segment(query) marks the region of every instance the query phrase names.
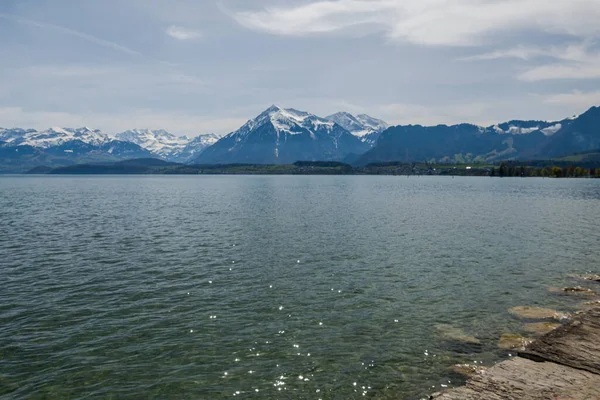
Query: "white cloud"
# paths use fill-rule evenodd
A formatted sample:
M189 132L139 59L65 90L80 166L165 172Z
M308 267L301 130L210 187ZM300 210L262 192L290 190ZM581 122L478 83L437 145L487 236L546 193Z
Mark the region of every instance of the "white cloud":
M557 79L591 79L600 78L600 64L596 63L579 63L575 64L553 64L532 68L520 74L519 79L526 81L537 81Z
M320 0L289 7L269 7L256 11L238 11L232 15L239 23L248 28L273 34L296 36L337 32L349 32L349 28L367 25L384 33L392 39L425 45L470 45L483 43L487 34L515 29L532 29L540 31L583 37L597 36L600 32L600 0L451 0Z
M234 18L243 25L249 28L275 34L290 35L301 35L313 33L324 33L331 32L362 24L377 23L386 17L385 13L389 10L389 1L361 1L351 0L334 2L330 1L321 1L297 7L285 8L268 8L262 11L243 11L234 14Z
M106 65L86 64L67 64L38 64L17 68L5 69L5 73L0 80L0 86L22 94L26 93L33 96L38 100L42 98L48 99L53 106L57 104L57 99L63 99L63 93L68 92L70 99L67 103L81 99L87 104L93 102L101 107L103 103L114 104L115 92L120 95L131 94L146 96L157 91L167 91L171 94L180 95L184 93L204 93L210 88L210 83L193 73L189 73L180 68L154 64L147 64L130 66L117 64ZM90 94L94 96L90 99L86 99Z
M87 79L94 77L113 75L122 71L117 68L100 66L80 65L35 65L28 67L19 69L19 72L29 75L32 77L38 78L61 79L59 78L72 79L80 78Z
M588 109L591 105L600 105L600 90L596 91L584 92L575 90L569 93L556 94L544 98L544 103L549 104L554 104L564 106L568 106L575 109L584 110Z
M508 99L500 99L488 98L476 102L425 104L409 103L385 104L369 107L368 115L372 113L393 125L399 125L418 124L426 126L432 126L440 124L450 125L464 123L468 123L486 127L514 119L529 120L541 120L556 121L575 114L580 114L594 105L600 105L600 91L583 92L574 91L569 93L549 95L530 94L524 97L519 97Z
M589 79L600 78L600 53L590 49L590 42L584 41L583 43L560 46L554 46L545 48L541 47L532 47L520 46L513 48L491 52L464 58L463 61L471 61L494 60L506 58L512 58L530 61L542 58L551 59L553 61L541 65L529 66L519 73L518 78L524 81L537 81L559 79Z
M39 28L51 30L67 35L79 38L103 47L110 48L117 51L131 55L140 56L143 55L139 52L117 43L106 40L81 32L65 27L47 23L39 22L34 20L28 19L13 15L0 13L0 18L13 21L23 25L27 25Z
M548 50L540 48L523 46L522 45L514 48L499 50L467 57L461 58L460 61L477 61L496 60L506 58L513 58L525 60L528 60L542 56L546 56L550 55Z
M554 58L559 61L548 64L534 67L520 74L519 79L526 81L535 81L557 79L589 79L600 78L600 53L591 51L587 43L576 45L570 45L562 48L558 47L554 47L547 51L547 56Z
M588 62L593 55L590 51L590 41L584 41L580 43L559 46L543 47L519 46L508 49L498 50L488 53L462 58L463 61L492 60L507 58L516 58L526 60L542 57L548 57L560 60L580 62Z
M171 26L166 29L166 34L175 39L184 41L187 40L191 40L200 38L202 36L200 32L189 30L185 28L178 26Z
M396 125L401 124L419 124L427 126L442 124L448 124L448 125L466 122L483 125L488 125L498 121L492 121L489 117L489 112L497 108L500 104L492 103L477 102L477 103L450 104L428 105L405 103L388 104L377 106L378 115L380 115L389 122Z

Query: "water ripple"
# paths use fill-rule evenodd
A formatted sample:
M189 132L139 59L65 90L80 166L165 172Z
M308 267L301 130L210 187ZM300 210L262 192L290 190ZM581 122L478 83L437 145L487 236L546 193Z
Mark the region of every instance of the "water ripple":
M505 311L516 305L540 305L565 309L576 304L548 293L546 286L560 286L568 273L594 270L600 257L600 181L584 180L398 178L388 177L0 177L0 397L9 399L113 397L243 399L419 398L434 390L463 381L447 368L454 363L491 363L509 354L497 349L496 342L502 333L520 332L522 325ZM478 346L463 346L440 336L437 325L478 339Z

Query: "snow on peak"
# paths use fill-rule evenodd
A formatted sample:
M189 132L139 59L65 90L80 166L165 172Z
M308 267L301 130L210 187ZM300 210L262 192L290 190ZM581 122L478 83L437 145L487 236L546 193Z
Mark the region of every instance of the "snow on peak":
M541 130L542 133L547 136L551 136L558 132L561 128L562 130L562 125L561 123L557 123L557 124L550 126Z
M145 128L143 129L133 129L120 133L115 136L120 137L125 137L140 141L145 140L156 140L160 138L171 140L176 140L181 139L167 131L163 129L153 130Z
M356 136L361 137L376 133L380 133L390 127L386 122L369 116L365 114L360 114L355 116L347 112L338 112L327 117L327 119L336 123Z
M521 134L528 134L540 130L539 126L532 127L528 128L524 128L516 126L510 126L508 132L510 134L516 135Z
M189 141L189 144L202 144L211 145L215 143L222 138L218 135L213 133L209 133L207 134L201 134L195 137Z
M98 130L85 129L81 128L77 129L67 128L53 127L43 131L17 129L13 129L3 132L3 140L9 143L13 146L22 146L26 145L39 148L46 148L63 145L68 142L75 140L94 145L100 145L110 140L107 135Z
M53 127L43 131L27 130L18 128L10 129L0 129L0 141L5 143L9 146L30 146L45 149L63 145L70 142L77 141L96 146L101 146L109 143L113 140L132 143L168 160L186 162L190 156L202 151L219 140L220 136L211 133L199 136L191 139L187 137L178 137L165 130L137 129L130 130L110 136L101 131L87 127L75 128L67 128Z
M45 132L52 133L53 133L61 135L69 136L70 132L63 128L59 127L51 127Z
M349 113L345 112L339 112L325 118L336 123L341 126L345 129L352 133L361 132L366 130L366 128L356 117Z
M202 134L190 140L188 144L185 149L185 152L193 155L198 153L204 150L208 147L211 146L221 139L219 135L212 133Z
M382 132L389 128L389 124L383 120L375 118L365 114L360 114L356 116L357 120L361 122L363 125L368 127L378 132Z
M274 104L273 104L262 113L269 113L276 112L282 110L282 108Z
M314 116L307 112L296 110L292 108L288 109L285 109L275 105L273 105L261 113L254 121L261 122L267 119L274 120L280 120L287 119L292 120L301 124L307 117Z
M298 110L291 108L286 109L273 105L265 110L254 119L249 121L238 130L226 136L245 136L256 129L268 123L272 124L278 135L283 133L293 135L308 133L315 139L315 130L325 129L327 131L332 131L334 127L334 122L328 120L307 112Z
M540 126L534 126L526 127L515 125L511 123L507 127L503 129L499 124L495 125L491 128L498 134L503 135L527 135L534 132L542 130Z
M175 156L183 151L190 141L186 138L180 138L163 129L156 130L144 129L134 129L119 133L115 137L119 140L134 143L145 149L164 157Z
M146 129L133 129L115 135L118 140L134 143L147 150L169 160L181 162L187 162L192 156L201 152L219 140L220 136L211 133L202 135L192 138L185 136L179 137L163 129L156 130Z
M293 109L280 109L269 114L269 119L270 121L278 132L283 132L294 135L304 133L307 129L313 136L313 130L320 128L324 128L330 130L333 128L334 123L318 117L310 113Z

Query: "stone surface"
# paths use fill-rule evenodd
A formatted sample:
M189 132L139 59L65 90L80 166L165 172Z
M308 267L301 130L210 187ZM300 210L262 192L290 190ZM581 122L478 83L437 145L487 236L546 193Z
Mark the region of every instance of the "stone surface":
M600 300L591 300L593 301L588 301L581 304L580 307L581 309L586 310L592 309L598 307L600 307Z
M569 314L560 312L556 310L544 308L537 307L523 306L518 306L512 308L508 310L511 314L524 319L552 319L560 321L564 320L569 318Z
M443 324L439 324L434 326L438 334L442 339L464 343L473 344L480 344L480 340L466 333L461 329L451 325Z
M600 399L600 379L599 375L550 362L537 362L518 357L498 364L486 371L471 378L465 386L432 395L430 399L451 400L552 400L558 399L569 400L587 400Z
M561 326L562 325L557 323L551 322L538 322L536 323L530 323L524 324L524 330L538 335L543 335L548 333Z
M523 351L518 354L524 357L549 361L600 374L600 308L596 307L574 317L572 321L558 328L536 340Z
M567 324L556 328L527 346L525 350L518 352L519 357L499 363L486 371L473 375L465 386L433 394L429 399L457 400L600 400L600 307L595 307L575 315ZM553 315L548 312L540 313L536 311L535 314ZM531 315L528 308L526 314Z
M589 281L600 282L600 275L594 274L585 274L583 275L573 274L568 276L572 278L579 279Z
M596 292L588 288L586 288L579 286L574 286L576 287L554 288L549 288L548 290L553 293L571 294L582 295L592 296L596 296L597 294Z
M498 347L502 349L509 350L524 350L527 345L531 343L533 339L523 337L523 336L515 334L503 334L500 339L498 343Z
M485 372L489 368L481 366L469 364L455 364L450 368L455 372L466 377L471 377Z

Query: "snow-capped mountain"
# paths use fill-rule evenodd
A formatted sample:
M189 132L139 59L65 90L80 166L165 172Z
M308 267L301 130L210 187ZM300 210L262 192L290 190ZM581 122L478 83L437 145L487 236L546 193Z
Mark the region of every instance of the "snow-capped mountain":
M98 146L106 143L111 140L109 136L99 130L93 130L86 127L74 129L54 127L43 131L37 131L32 129L26 130L18 128L0 130L0 140L7 142L10 146L19 146L26 145L38 148L44 149L56 146L59 146L71 141L79 141L88 144Z
M182 163L216 164L231 163L281 164L299 161L340 161L363 164L374 162L403 161L468 162L491 162L507 160L541 160L600 149L600 107L593 107L580 115L557 121L524 121L514 120L486 127L468 124L426 126L414 125L389 127L385 122L363 114L355 116L347 113L337 113L325 119L303 111L272 106L234 132L221 139L215 134L202 135L192 139L175 136L164 130L130 130L111 137L101 131L88 128L55 128L39 131L32 129L0 129L0 172L23 172L38 166L61 166L82 163L116 161L140 158L159 158Z
M496 133L503 135L526 135L538 131L542 131L547 137L552 135L562 128L562 124L558 122L538 121L522 121L514 120L505 123L499 124L486 128L488 130L492 130Z
M111 136L101 131L88 128L60 128L56 127L41 131L20 128L8 129L0 128L0 142L5 149L11 148L15 155L25 154L25 147L36 150L32 154L50 155L67 160L82 161L82 157L89 157L94 160L105 159L116 160L139 157L154 157L177 162L187 162L193 157L201 153L204 149L218 141L219 137L213 134L202 135L193 139L186 137L178 137L164 130L136 129L127 131Z
M0 128L0 141L5 143L12 142L24 136L33 132L37 132L36 130L30 129L27 130L19 128L14 128L10 129Z
M72 129L68 128L53 128L42 131L18 129L0 129L0 172L24 172L32 168L42 166L52 167L91 162L117 161L135 158L145 158L154 157L154 154L133 143L115 140L100 131L87 128Z
M382 132L387 129L391 126L386 122L380 119L375 118L365 114L358 114L356 117L358 121L362 123L366 127L371 129L377 132Z
M365 114L360 114L355 116L347 112L339 112L327 117L325 119L335 122L354 135L360 138L364 142L372 146L374 145L381 132L382 132L390 127L385 121L371 117Z
M209 146L217 142L220 137L215 134L205 134L191 139L186 136L180 137L176 136L165 130L135 129L116 134L116 138L123 141L134 143L166 160L177 162L186 162L192 157L197 155Z
M195 157L202 153L206 149L219 141L221 137L213 133L200 135L194 138L186 145L181 154L185 158L185 162L190 161Z
M119 133L115 137L119 140L134 143L145 149L166 159L173 159L178 158L190 141L188 137L178 137L165 130L135 129Z
M316 116L307 112L271 106L254 119L249 121L236 131L229 134L207 149L194 160L198 163L249 163L278 164L317 160L321 161L334 160L341 160L350 154L360 154L369 147L337 123Z
M375 162L402 161L467 162L491 162L505 160L542 160L600 149L600 107L592 107L583 114L558 121L524 121L514 120L486 127L469 124L427 126L413 125L391 127L382 134L374 147L360 158L359 163L364 164Z

